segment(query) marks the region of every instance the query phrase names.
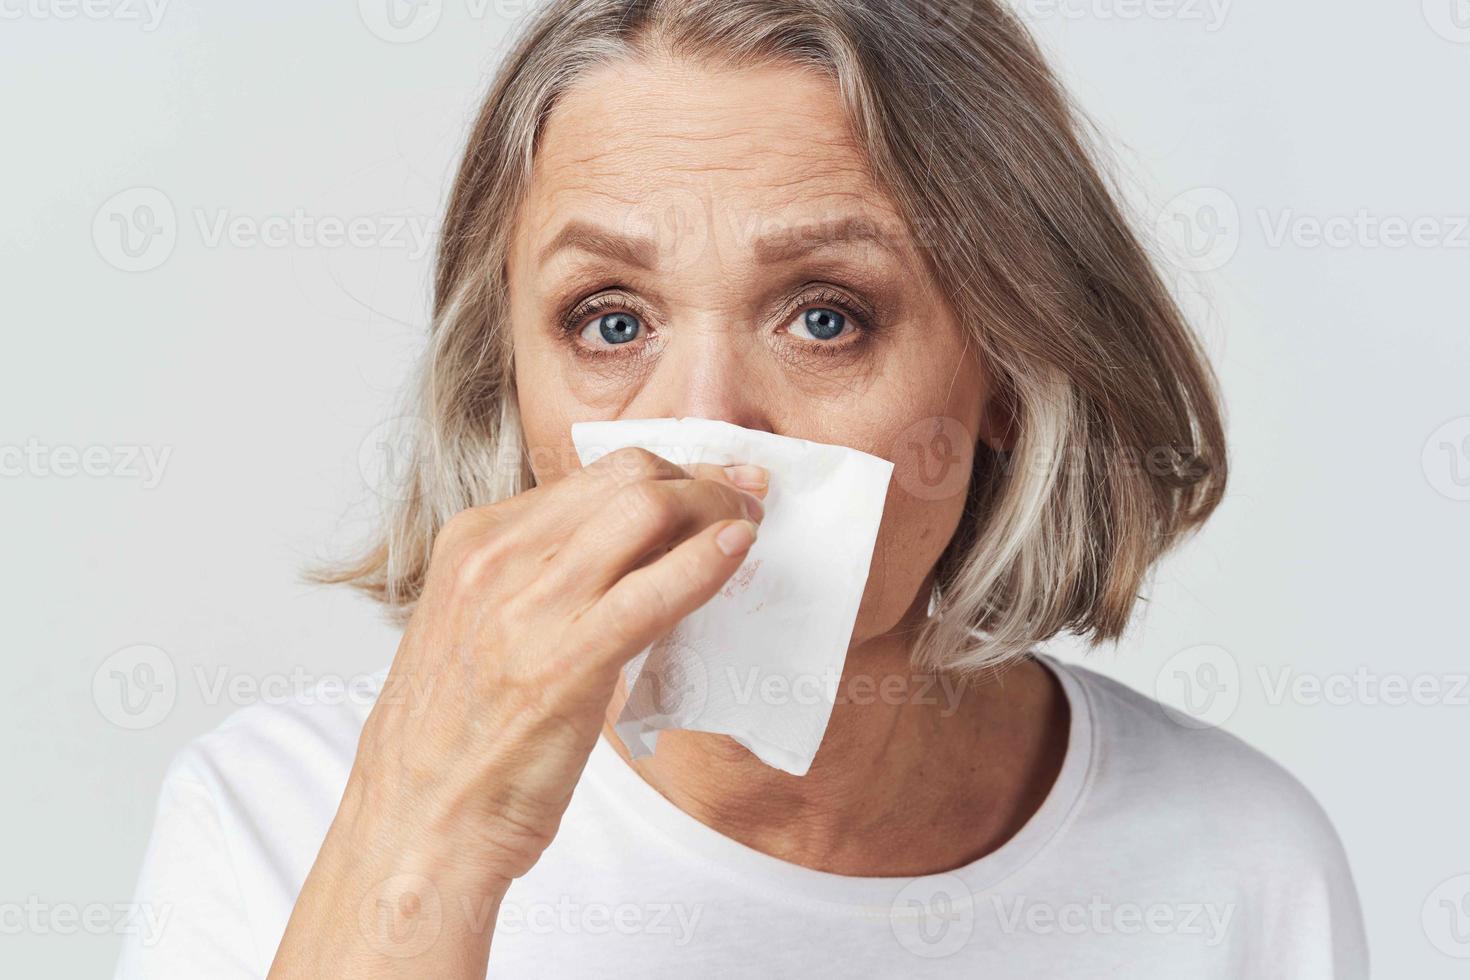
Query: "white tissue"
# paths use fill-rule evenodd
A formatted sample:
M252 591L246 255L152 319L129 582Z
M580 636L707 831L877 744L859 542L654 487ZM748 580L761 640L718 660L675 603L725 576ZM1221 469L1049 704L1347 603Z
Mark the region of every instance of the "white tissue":
M634 758L653 753L660 729L686 729L729 735L767 764L799 776L807 773L829 722L859 605L863 594L893 466L890 461L846 447L786 437L703 418L663 418L574 423L571 439L584 466L617 448L642 447L678 465L752 463L765 467L772 476L757 541L722 591L633 659L624 670L628 698L614 728Z

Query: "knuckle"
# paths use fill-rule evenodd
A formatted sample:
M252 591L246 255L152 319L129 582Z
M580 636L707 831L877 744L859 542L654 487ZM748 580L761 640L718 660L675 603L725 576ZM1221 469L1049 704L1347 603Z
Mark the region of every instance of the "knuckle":
M465 509L451 516L439 529L434 538L431 551L431 558L457 553L469 541L473 540L479 529L479 523L475 509Z
M509 639L518 644L530 643L534 632L533 627L539 612L545 608L544 599L525 589L517 591L496 603L488 624L494 635L503 640Z
M478 544L461 550L451 565L451 578L457 592L469 592L478 588L485 580L490 569L495 563L495 549L485 544Z
M508 534L494 522L486 522L483 515L467 518L468 510L452 518L436 537L431 555L431 565L436 566L456 591L476 589L483 585L489 576L507 557L511 542Z
M679 519L680 508L678 502L665 486L658 481L649 480L632 484L624 488L616 498L617 511L624 530L643 538L653 538L671 533Z
M654 453L641 447L631 446L617 449L603 456L594 466L600 465L601 471L615 482L623 483L647 479L661 474L668 464Z

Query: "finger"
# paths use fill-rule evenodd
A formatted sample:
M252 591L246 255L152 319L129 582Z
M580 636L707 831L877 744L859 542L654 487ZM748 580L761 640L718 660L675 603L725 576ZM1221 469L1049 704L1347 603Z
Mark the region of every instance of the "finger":
M576 481L582 485L575 489L582 492L596 492L598 479L611 482L615 487L645 479L675 479L695 477L726 483L759 496L764 495L769 486L769 472L761 466L747 463L725 464L695 462L681 466L640 447L629 447L610 453L587 465L580 472L593 479ZM556 485L568 482L562 479Z
M467 509L456 515L451 523L458 525L456 532L474 538L483 534L503 531L515 534L518 542L514 557L521 562L544 563L581 524L581 518L591 501L609 496L622 485L639 480L689 478L690 472L653 453L634 446L610 452L584 467L553 482L533 487L505 500Z
M689 538L661 558L620 578L579 620L579 628L596 641L588 646L597 653L598 667L616 669L658 639L668 634L678 622L711 599L742 563L757 535L756 525L743 519L717 522Z
M548 564L537 590L568 603L579 613L627 573L659 557L716 522L742 518L759 523L765 514L758 498L720 479L649 480L626 486L588 517Z
M769 474L763 467L747 464L727 465L704 463L681 466L641 447L626 447L613 451L556 481L525 492L510 502L524 500L526 505L517 508L518 526L552 544L559 544L578 526L591 503L612 498L622 488L638 481L701 478L731 485L762 498L768 492Z
M769 474L762 467L746 464L726 465L699 463L684 468L641 447L626 447L608 453L588 465L552 483L533 488L507 500L462 512L455 517L459 533L473 539L489 533L515 534L516 546L503 561L523 571L511 575L539 574L549 566L596 509L622 497L625 486L641 481L702 479L740 488L758 498L767 495ZM655 550L660 555L694 528L660 548L651 544L643 557ZM552 585L554 589L563 588L569 576L563 572ZM742 515L742 511L714 514L709 519ZM638 559L625 565L633 568L643 559Z
M713 464L697 464L688 468L694 476L724 482L728 482L740 489L763 498L769 490L769 472L759 465L749 464L721 465Z
M578 471L550 484L519 495L528 502L512 513L508 520L522 537L534 543L530 546L539 567L545 567L565 547L595 509L622 498L625 488L641 481L702 479L737 488L760 499L769 493L769 472L761 466L743 463L733 464L696 463L683 467L640 447L626 447L607 454ZM743 511L732 514L718 514L711 517L742 516ZM678 543L682 536L669 542L668 546Z

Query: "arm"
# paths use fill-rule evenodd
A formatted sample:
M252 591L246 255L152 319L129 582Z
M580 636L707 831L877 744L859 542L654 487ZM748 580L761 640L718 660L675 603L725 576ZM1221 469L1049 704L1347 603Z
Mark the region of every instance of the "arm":
M762 511L757 500L735 487L721 467L681 468L641 449L619 450L555 483L455 517L437 537L424 589L394 660L385 690L429 692L425 703L380 697L365 725L340 807L295 906L269 976L292 978L484 977L498 908L511 881L530 869L549 845L597 738L622 665L714 595L743 561Z

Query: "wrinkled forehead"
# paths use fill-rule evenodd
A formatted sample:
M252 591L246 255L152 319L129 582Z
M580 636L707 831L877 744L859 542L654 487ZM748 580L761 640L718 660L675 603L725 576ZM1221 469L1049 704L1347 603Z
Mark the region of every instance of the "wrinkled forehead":
M812 71L780 65L746 69L708 68L685 62L626 60L595 68L567 90L544 125L526 201L519 216L514 254L535 266L572 247L619 253L618 259L651 268L663 261L689 261L712 248L729 261L777 262L793 249L813 246L876 250L904 259L911 246L895 207L874 181L862 148L853 135L835 81Z

